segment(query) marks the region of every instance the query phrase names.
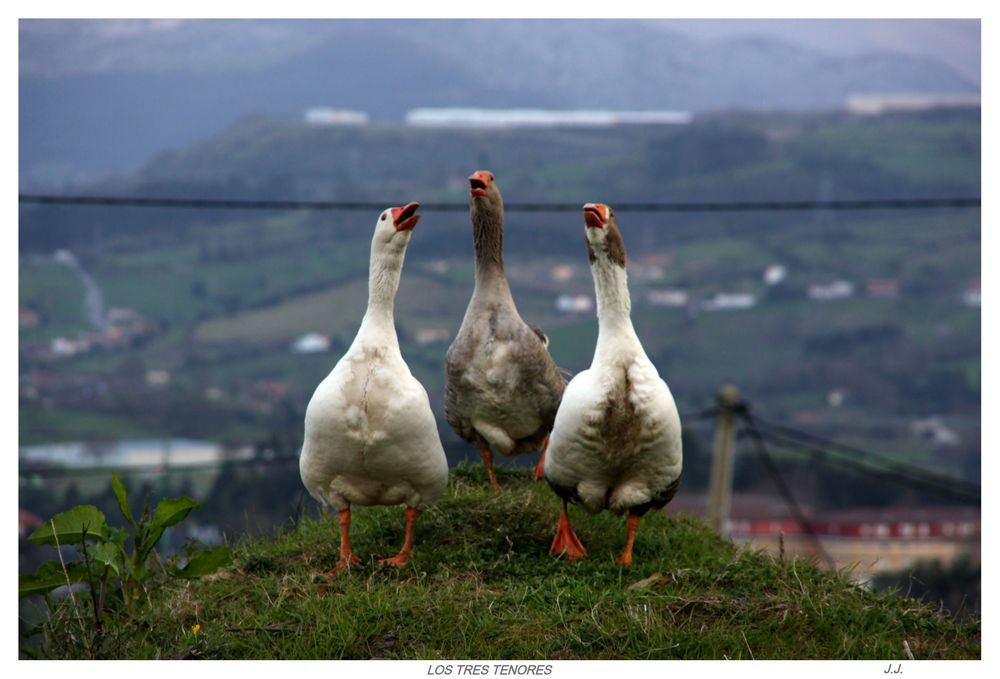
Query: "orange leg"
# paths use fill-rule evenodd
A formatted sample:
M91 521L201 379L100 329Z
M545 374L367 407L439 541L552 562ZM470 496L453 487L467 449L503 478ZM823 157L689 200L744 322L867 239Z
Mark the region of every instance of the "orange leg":
M544 443L540 457L535 469L535 480L541 480L544 478L544 466L547 449L549 445L550 436L547 436Z
M567 507L567 501L563 500L557 531L549 552L550 555L565 555L568 560L574 560L586 556L586 551L571 527Z
M332 576L353 565L357 565L361 563L361 559L352 553L349 542L349 529L351 520L350 507L339 512L341 534L340 557L336 566L326 573Z
M623 553L615 562L629 567L632 563L632 552L635 535L639 525L640 517L636 514L629 513L627 520L627 538L625 547Z
M382 559L378 562L381 564L389 564L397 566L405 566L412 551L414 525L417 513L416 509L408 506L405 510L406 526L404 543L399 554L394 557Z
M484 463L486 467L491 486L495 489L499 490L501 488L499 483L497 481L493 468L493 457L489 447L485 447L480 450Z

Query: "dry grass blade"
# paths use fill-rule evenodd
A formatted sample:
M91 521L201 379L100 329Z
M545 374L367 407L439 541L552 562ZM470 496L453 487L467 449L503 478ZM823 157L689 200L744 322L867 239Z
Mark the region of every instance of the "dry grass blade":
M755 658L751 648L746 637L745 633L741 630L741 634L752 660L755 660Z
M653 574L628 586L625 590L630 591L649 587L663 578L663 576L659 571Z

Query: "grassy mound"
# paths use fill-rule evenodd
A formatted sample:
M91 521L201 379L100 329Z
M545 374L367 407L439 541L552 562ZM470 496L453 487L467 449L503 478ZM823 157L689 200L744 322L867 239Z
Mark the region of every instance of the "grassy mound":
M547 556L558 514L558 500L545 484L532 482L526 471L498 469L503 491L490 491L482 466L454 468L446 496L418 516L413 559L406 567L379 566L376 559L397 553L405 526L401 508L357 508L353 514L352 547L364 563L334 578L323 575L338 561L339 532L336 514L301 521L297 528L267 540L245 540L234 546L234 565L229 570L201 581L169 581L150 592L150 606L143 618L108 626L101 639L99 656L121 658L192 657L226 659L365 658L447 659L904 659L904 639L917 659L980 658L980 622L956 623L930 607L892 595L876 596L800 559L786 562L724 542L697 519L650 514L642 521L634 548L635 564L629 569L613 563L625 541L624 519L606 513L591 517L571 508L575 529L590 554L584 560L569 562ZM86 657L58 635L61 628L53 622L42 655L49 657ZM66 632L79 631L78 621L65 620Z

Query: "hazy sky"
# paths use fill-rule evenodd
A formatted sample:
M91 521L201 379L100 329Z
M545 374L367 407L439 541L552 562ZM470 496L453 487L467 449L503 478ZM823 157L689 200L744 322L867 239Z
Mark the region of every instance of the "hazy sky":
M981 83L981 43L980 20L932 19L843 19L799 20L793 19L721 20L671 20L662 22L666 27L704 38L721 38L742 35L765 35L780 38L838 54L852 54L870 51L891 51L934 57L950 65L975 82Z
M981 36L979 20L932 19L682 19L678 20L649 20L652 24L707 40L743 36L761 35L778 38L835 54L855 54L868 51L889 51L934 57L953 67L977 84L981 82ZM89 34L93 41L121 42L141 40L146 36L155 35L162 40L168 40L171 33L183 27L186 20L154 20L28 21L20 21L21 34L60 36L71 30L76 35ZM288 27L280 22L255 22L258 30L246 34L255 40L262 38L278 39ZM273 26L273 35L259 33L261 24ZM233 45L219 44L217 50L228 50ZM184 54L177 54L174 58L183 60Z

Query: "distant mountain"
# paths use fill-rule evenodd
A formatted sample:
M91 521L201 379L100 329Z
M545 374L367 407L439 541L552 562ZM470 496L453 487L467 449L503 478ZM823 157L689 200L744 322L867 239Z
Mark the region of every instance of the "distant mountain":
M926 58L884 52L861 56L834 56L772 38L695 39L644 21L420 21L360 21L20 22L20 171L22 188L88 181L103 174L131 170L154 153L212 135L249 113L297 119L306 107L320 105L367 111L375 120L399 120L409 108L425 106L452 106L716 110L732 108L809 110L839 107L848 94L859 92L976 94L979 88L948 65Z

